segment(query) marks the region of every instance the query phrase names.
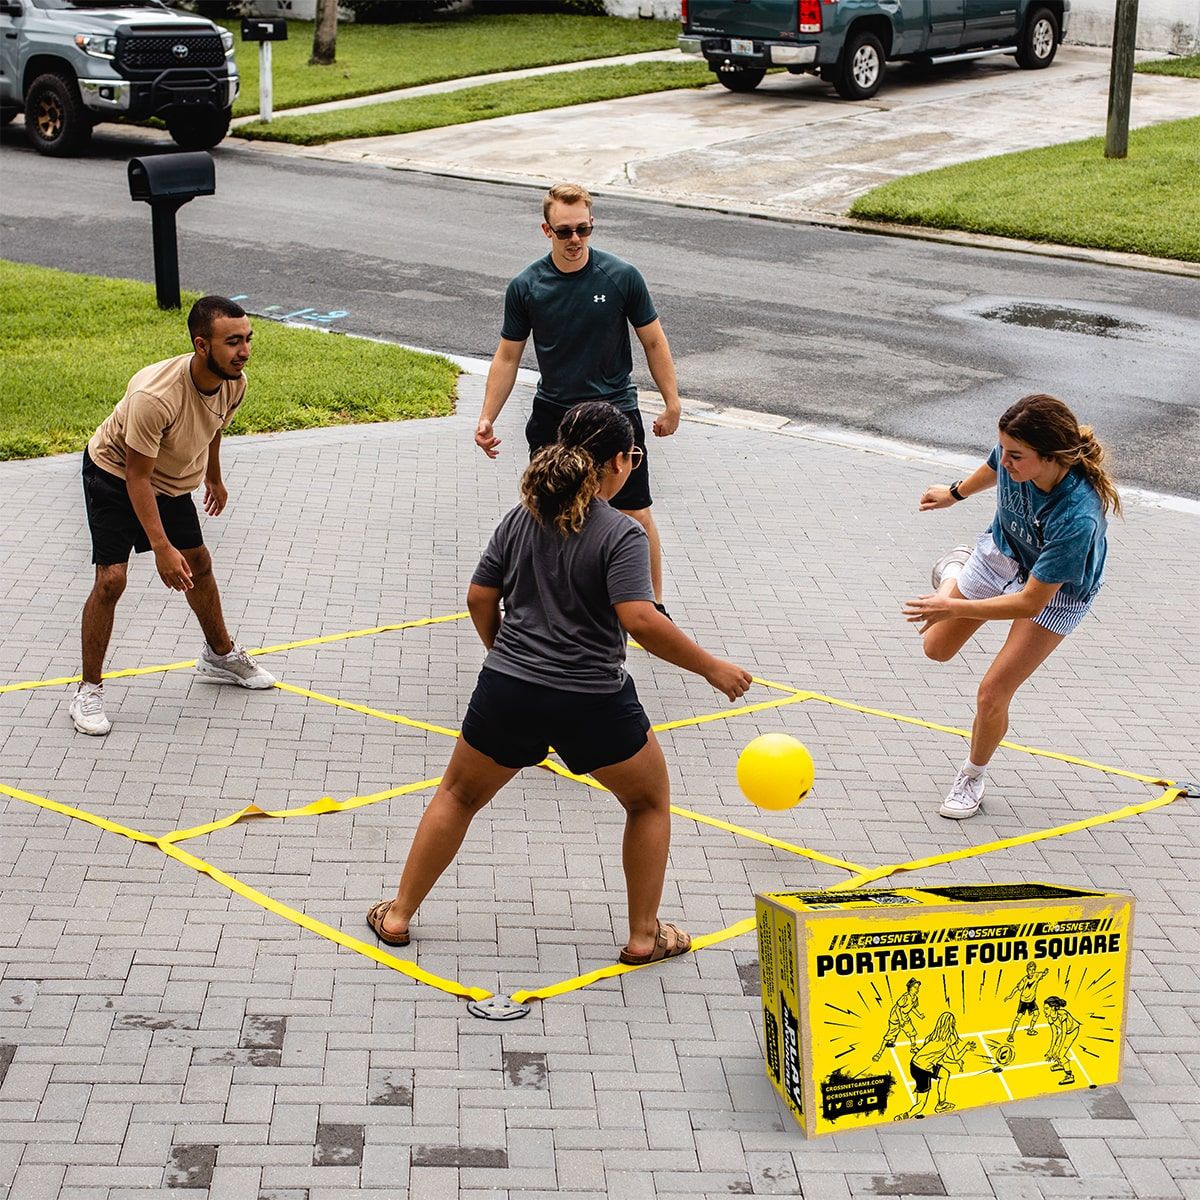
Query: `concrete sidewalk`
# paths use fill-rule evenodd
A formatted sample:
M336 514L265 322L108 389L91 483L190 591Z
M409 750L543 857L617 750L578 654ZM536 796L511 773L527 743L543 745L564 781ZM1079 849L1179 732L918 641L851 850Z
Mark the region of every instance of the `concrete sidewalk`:
M906 64L891 68L883 89L871 102L847 103L814 77L771 75L754 94L738 95L720 87L669 92L503 118L396 136L343 141L309 149L253 142L255 149L492 180L542 185L569 177L610 193L789 218L844 214L857 196L893 178L967 160L1104 134L1110 57L1108 50L1066 45L1048 71L1022 71L1006 56L927 70ZM1131 121L1135 127L1200 114L1200 86L1190 79L1135 75Z
M1039 880L1132 892L1139 902L1122 1084L804 1142L763 1074L755 940L745 936L548 1001L510 1025L475 1020L461 1002L268 911L157 848L3 795L0 1026L0 1196L8 1200L362 1200L649 1199L672 1196L953 1196L960 1200L1200 1196L1197 931L1200 820L1191 797L1154 812L918 873L912 882ZM769 678L887 711L961 727L1003 631L989 629L951 665L927 664L899 606L928 586L929 562L989 519L986 499L919 517L915 501L927 482L956 477L957 466L922 454L832 444L743 414L711 413L650 448L672 615L704 644ZM465 376L456 417L228 440L222 449L231 507L205 524L231 625L253 647L461 612L467 580L495 520L514 502L519 456L487 462L470 441L483 380ZM75 735L64 711L68 687L0 692L0 782L160 837L254 804L268 810L373 794L441 773L450 738L282 690L255 694L206 684L185 669L112 680L106 691L115 729L103 740ZM675 805L870 866L978 845L1151 799L1157 789L1066 763L1001 752L981 817L954 824L935 812L963 749L955 736L809 702L666 732ZM524 772L477 821L459 859L424 906L408 960L440 975L509 995L612 962L624 917L619 811L610 798L537 770ZM1011 739L1147 774L1196 779L1200 657L1177 566L1200 559L1200 519L1132 497L1126 520L1113 522L1108 582L1091 618L1018 696ZM90 569L76 456L0 464L0 679L4 683L72 675ZM179 846L268 896L357 939L367 906L394 886L427 790L347 811L236 824ZM265 662L288 685L443 728L457 729L482 653L465 621L280 651ZM699 935L747 917L754 889L832 885L843 871L677 817L663 913ZM118 614L111 668L179 663L200 647L187 607L138 559ZM797 810L765 815L742 801L732 777L738 750L756 733L784 729L808 743L817 761L817 785ZM653 721L688 718L728 708L702 681L634 651L630 665ZM531 390L522 383L499 423L512 452Z

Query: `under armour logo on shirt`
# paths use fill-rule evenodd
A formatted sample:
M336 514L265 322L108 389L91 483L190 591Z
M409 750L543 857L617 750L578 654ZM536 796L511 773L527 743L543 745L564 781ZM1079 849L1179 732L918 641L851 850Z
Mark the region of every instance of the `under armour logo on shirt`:
M594 294L593 299L594 303L602 303L606 302L606 294Z

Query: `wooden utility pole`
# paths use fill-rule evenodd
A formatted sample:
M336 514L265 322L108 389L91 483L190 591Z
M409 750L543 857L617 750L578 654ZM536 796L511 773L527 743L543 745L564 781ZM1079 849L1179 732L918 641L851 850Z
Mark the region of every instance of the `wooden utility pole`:
M331 65L335 62L338 12L338 0L317 0L316 16L312 52L308 65Z
M1116 0L1105 150L1105 158L1125 158L1127 154L1130 110L1138 11L1138 0Z

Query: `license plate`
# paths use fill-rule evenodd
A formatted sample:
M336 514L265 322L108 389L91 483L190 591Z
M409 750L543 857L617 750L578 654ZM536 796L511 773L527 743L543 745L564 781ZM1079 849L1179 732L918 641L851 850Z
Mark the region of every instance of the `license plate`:
M752 40L740 39L731 39L730 44L730 54L752 56L755 52L754 44Z

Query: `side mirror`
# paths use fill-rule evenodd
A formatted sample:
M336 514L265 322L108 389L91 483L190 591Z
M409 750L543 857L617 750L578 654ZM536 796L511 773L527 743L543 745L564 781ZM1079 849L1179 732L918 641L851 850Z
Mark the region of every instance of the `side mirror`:
M0 14L15 17L21 17L23 14L23 5L17 0L0 0Z

